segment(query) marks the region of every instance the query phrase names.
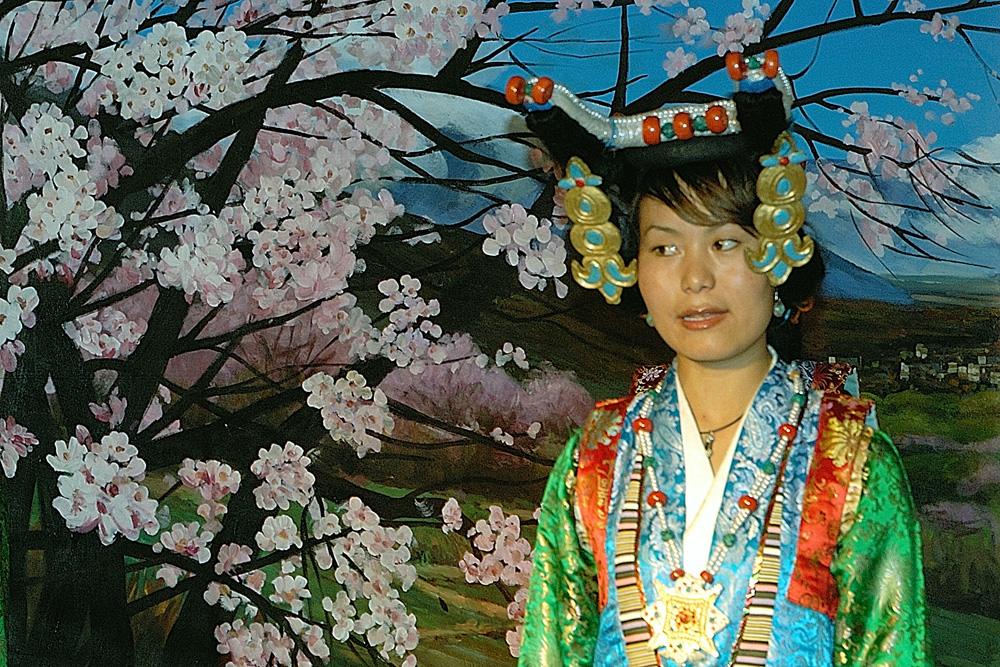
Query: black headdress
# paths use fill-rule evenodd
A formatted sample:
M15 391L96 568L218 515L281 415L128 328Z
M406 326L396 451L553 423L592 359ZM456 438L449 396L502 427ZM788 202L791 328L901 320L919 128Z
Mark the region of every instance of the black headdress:
M599 290L609 303L619 303L622 289L636 282L635 261L626 265L620 256L621 236L618 226L611 221L616 211L622 213L637 173L653 168L668 169L690 163L722 160L742 156L758 157L763 168L757 180L757 193L760 203L753 216L759 237L757 249L747 249L747 260L754 272L766 274L774 287L786 282L792 268L808 262L814 250L812 238L799 234L806 213L800 200L805 190L804 155L796 150L788 131L792 98L789 82L779 65L776 51L768 51L760 56L727 55L727 70L738 86L734 97L705 103L673 105L634 116L606 117L587 106L565 87L545 77L528 80L514 76L507 84L506 99L513 104L525 104L530 110L528 126L543 139L553 159L566 164L566 174L559 184L566 192L565 209L574 224L569 237L583 259L572 263L573 278L582 286Z

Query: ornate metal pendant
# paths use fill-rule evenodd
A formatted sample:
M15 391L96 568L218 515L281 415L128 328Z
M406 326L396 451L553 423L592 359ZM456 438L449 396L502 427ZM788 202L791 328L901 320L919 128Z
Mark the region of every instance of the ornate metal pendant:
M671 658L679 664L685 664L699 651L704 651L714 657L719 655L714 639L715 635L728 624L730 619L714 604L723 589L719 583L711 586L691 575L686 573L668 587L656 580L657 600L643 609L643 617L653 632L648 644L653 651L660 650L663 657Z

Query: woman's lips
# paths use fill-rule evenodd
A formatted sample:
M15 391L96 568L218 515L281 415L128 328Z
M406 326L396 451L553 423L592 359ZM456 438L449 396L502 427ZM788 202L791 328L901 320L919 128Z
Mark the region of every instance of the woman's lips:
M726 315L728 311L711 309L697 309L682 314L679 319L683 327L690 330L703 330L708 329L718 324Z

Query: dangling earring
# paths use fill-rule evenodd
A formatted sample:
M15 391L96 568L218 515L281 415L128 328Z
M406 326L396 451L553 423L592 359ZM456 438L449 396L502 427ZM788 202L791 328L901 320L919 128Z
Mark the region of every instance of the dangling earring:
M772 311L774 316L780 318L785 314L786 310L786 306L781 300L776 289L774 293L774 298Z
M646 324L651 327L655 327L655 325L651 314L650 313L646 313L644 317Z

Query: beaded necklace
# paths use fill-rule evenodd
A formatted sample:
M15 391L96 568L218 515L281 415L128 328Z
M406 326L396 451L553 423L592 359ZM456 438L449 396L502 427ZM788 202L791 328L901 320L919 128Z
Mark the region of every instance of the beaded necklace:
M654 509L672 581L668 587L655 578L656 600L648 605L640 591L643 602L642 617L649 627L648 649L680 664L685 664L700 650L714 657L719 655L714 639L715 635L729 624L729 618L714 604L722 591L722 585L714 583L715 574L721 566L729 549L735 544L737 532L761 504L761 496L774 476L776 494L791 444L794 440L805 406L806 396L798 369L789 373L794 389L788 420L778 428L779 441L768 460L761 466L748 492L738 499L738 509L722 541L715 542L705 570L696 577L684 571L682 556L675 534L668 527L665 511L666 495L660 488L656 473L656 462L652 454L651 434L653 426L650 416L661 387L651 390L646 396L632 425L638 443L627 495L639 498L644 481L651 490L645 497L646 505ZM636 575L637 585L642 579Z

